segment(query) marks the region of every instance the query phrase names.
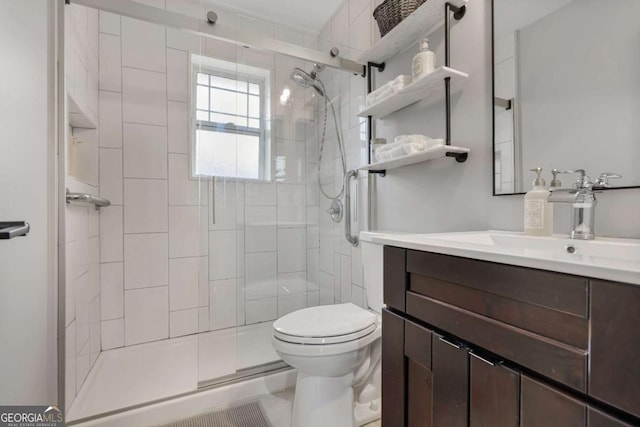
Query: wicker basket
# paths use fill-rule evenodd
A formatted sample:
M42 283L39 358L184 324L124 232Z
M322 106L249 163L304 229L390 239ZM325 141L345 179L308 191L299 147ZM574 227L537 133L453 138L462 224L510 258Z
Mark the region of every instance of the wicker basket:
M386 0L375 9L373 15L377 22L380 32L382 38L397 25L426 1L427 0Z

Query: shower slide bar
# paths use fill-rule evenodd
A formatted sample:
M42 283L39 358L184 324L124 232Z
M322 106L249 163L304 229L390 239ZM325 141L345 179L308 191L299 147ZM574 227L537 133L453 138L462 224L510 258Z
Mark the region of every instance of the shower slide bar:
M303 47L246 31L242 31L232 26L228 26L208 17L216 17L216 13L209 10L201 20L177 13L142 4L129 0L66 0L67 5L71 3L84 6L178 29L201 36L230 42L264 51L272 52L299 59L364 76L365 72L365 66L354 61L336 56L331 52L325 54L316 50Z
M69 204L73 202L86 203L94 205L96 210L98 210L102 207L110 206L111 202L109 200L91 195L86 193L71 193L67 188L66 195L66 203Z

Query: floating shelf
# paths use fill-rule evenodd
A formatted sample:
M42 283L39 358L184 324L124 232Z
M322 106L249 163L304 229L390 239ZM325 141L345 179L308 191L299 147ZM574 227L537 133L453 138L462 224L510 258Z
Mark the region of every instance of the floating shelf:
M368 62L381 63L400 52L412 44L417 42L421 37L430 33L444 24L445 3L448 2L454 6L459 7L467 5L468 0L428 0L377 42L369 49L361 54L355 61L364 64Z
M397 168L404 166L436 159L444 157L455 157L458 162L464 162L468 155L471 149L462 147L442 145L419 153L403 156L392 160L370 164L359 168L359 170L364 170L373 172L380 171L384 171Z
M468 74L448 67L440 67L433 72L413 82L394 94L366 108L357 115L363 117L371 116L377 118L381 118L408 106L414 103L424 99L428 100L427 105L438 101L444 99L445 93L445 88L444 79L448 77L451 78L452 91L456 89L457 83L468 78Z

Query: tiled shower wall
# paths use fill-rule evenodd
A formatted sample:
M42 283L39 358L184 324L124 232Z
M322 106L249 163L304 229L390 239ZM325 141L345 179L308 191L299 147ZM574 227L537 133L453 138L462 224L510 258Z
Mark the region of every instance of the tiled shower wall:
M100 307L99 212L92 207L73 204L65 208L65 275L65 338L65 398L68 406L72 403L100 352L101 348ZM95 119L98 115L98 11L74 5L68 8L65 18L65 76L68 95L86 115ZM95 130L75 130L82 145L82 159L68 160L67 167L75 173L85 166L97 165ZM96 170L88 171L95 179L84 181L67 173L65 182L68 189L72 192L99 194ZM72 130L69 129L68 140L70 144Z
M319 213L320 233L319 282L321 287L334 288L334 297L336 302L352 302L360 306L366 306L366 297L364 289L362 260L360 247L352 247L344 237L344 220L339 224L333 223L326 212L329 208L330 201L321 196ZM352 75L343 71L325 70L321 75L327 86L327 91L339 112L347 160L347 170L355 169L367 163L366 120L357 116L363 105L366 88L366 79L358 75ZM357 58L358 54L370 47L378 33L372 18L372 10L381 1L373 0L347 0L332 18L324 26L319 36L318 46L320 50L327 51L333 46L338 47L342 55L352 59ZM360 171L357 180L351 184L352 194L352 234L357 235L359 231L367 229L367 197L368 189L367 172ZM342 170L339 161L335 133L330 127L333 123L329 120L326 146L332 148L333 164L324 158L322 169L323 182L334 184L333 190L327 185L328 191L334 195L339 191L342 175Z
M205 40L173 29L100 12L100 193L114 205L101 211L100 222L102 345L103 350L212 330L272 320L291 311L320 303L322 293L317 285L319 250L317 218L318 199L311 186L305 185L317 162L317 123L312 120L313 100L309 102L309 92L292 87L289 77L292 67L306 65L277 55L267 54L212 40ZM189 179L189 52L271 70L272 122L275 130L271 143L273 156L272 181L263 183L219 179L214 183ZM291 29L218 10L221 22L302 45L315 46L315 38ZM205 16L197 1L145 2L160 7L199 17ZM276 103L285 85L292 91L291 101L283 105ZM333 287L325 302L333 303Z

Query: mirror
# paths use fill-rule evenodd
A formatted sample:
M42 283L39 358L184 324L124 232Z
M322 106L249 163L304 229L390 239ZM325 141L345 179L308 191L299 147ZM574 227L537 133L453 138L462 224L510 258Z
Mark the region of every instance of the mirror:
M603 172L616 172L623 177L610 182L616 188L640 186L640 100L640 0L493 0L494 150L494 195L522 193L530 189L535 176L529 169L540 166L548 186L551 180L551 170L585 169L593 181ZM575 175L559 175L563 187L570 187L575 180Z

